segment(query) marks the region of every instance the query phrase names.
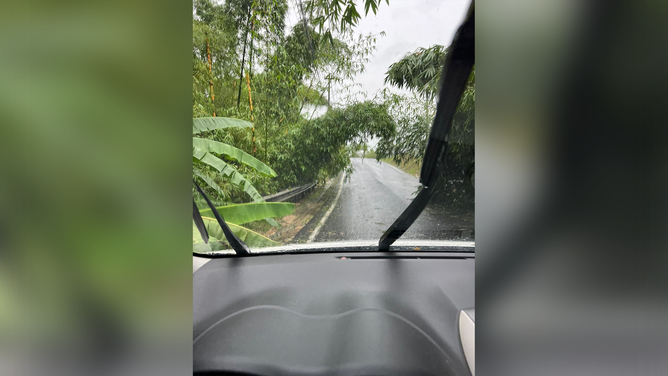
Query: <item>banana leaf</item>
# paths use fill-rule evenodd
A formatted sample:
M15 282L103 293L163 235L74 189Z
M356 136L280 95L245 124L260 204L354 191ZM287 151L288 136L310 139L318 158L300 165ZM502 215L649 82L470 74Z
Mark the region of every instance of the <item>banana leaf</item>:
M193 168L193 174L199 178L216 192L219 196L219 198L224 200L226 196L224 192L216 182L204 173L198 169L194 167Z
M208 165L224 175L230 178L232 183L238 186L252 198L256 202L263 202L264 200L257 190L252 185L246 178L233 167L219 158L200 149L193 147L193 157L195 161Z
M265 221L271 225L273 227L278 228L281 226L273 218L267 217L269 218L265 218Z
M253 248L258 248L274 246L280 246L281 244L248 229L226 221L231 230L236 236L250 247ZM224 234L220 226L214 218L207 217L203 217L204 223L206 224L208 233L213 237L217 239L226 239Z
M193 146L208 153L219 154L223 154L227 156L231 159L254 169L264 176L275 177L278 175L271 168L259 160L239 149L230 145L224 143L211 140L193 137Z
M193 220L193 244L205 244L199 231L196 225Z
M204 242L198 229L193 221L193 252L200 253L204 253L212 251L210 244ZM208 241L211 242L211 236Z
M227 223L231 223L239 225L271 217L282 217L293 213L295 209L295 204L289 203L261 202L263 203L251 203L222 206L216 208ZM212 209L204 209L199 211L203 217L213 217Z
M199 209L206 209L209 207L205 200L203 198L195 196L194 199L196 204ZM215 198L210 198L210 199L215 206L223 206L228 205L233 203L230 201L219 200Z
M193 253L208 253L214 251L226 250L230 248L225 240L221 241L214 237L209 237L209 243L204 243L202 239L196 226L193 223Z
M193 118L193 134L196 134L211 130L229 128L250 128L253 126L250 122L238 119L222 117L203 117L201 118Z

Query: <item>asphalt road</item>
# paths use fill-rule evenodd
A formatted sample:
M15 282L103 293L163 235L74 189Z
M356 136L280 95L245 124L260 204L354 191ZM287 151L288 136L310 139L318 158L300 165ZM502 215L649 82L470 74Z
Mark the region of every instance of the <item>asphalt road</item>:
M420 184L418 179L388 164L370 159L354 158L353 163L354 172L343 185L340 197L329 217L313 241L320 242L348 240L378 240L385 231L409 204L414 197ZM473 213L454 213L444 209L438 209L430 205L423 212L410 229L403 235L401 239L444 239L471 240L473 225Z

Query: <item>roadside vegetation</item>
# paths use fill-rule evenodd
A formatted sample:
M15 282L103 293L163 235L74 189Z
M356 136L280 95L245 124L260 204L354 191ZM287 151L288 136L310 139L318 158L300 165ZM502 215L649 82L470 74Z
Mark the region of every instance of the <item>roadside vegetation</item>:
M390 6L388 1L364 0L364 9L357 9L355 2L336 0L310 0L294 3L300 21L288 28L286 24L289 9L287 0L227 0L221 3L210 0L194 0L193 8L193 179L215 203L225 218L243 218L248 222L234 223L235 233L255 244L272 245L271 240L240 225L254 221L253 228L277 227L276 218L291 214L295 207L268 205L261 197L291 187L316 181L323 182L343 171L351 172L351 158L370 151L367 144L371 139L379 140L373 158L388 160L417 174L435 110L436 94L447 49L444 45L421 48L389 66L385 82L391 86L361 101L355 77L363 71L382 33L363 35L356 33L354 27L364 14L382 11L381 6ZM446 171L446 181L457 186L461 202L472 203L473 145L474 75L473 73L455 121L450 150L453 162ZM203 213L208 209L193 189L195 203ZM389 88L408 89L409 93L397 94Z
M385 82L395 87L410 90L410 95L399 95L391 93L386 89L383 94L391 115L396 122L396 128L393 137L383 138L379 141L375 151L377 159L391 158L399 166L418 166L422 161L429 135L431 123L436 111L436 103L441 74L447 55L448 49L438 45L428 48L420 48L404 57L390 66L386 74ZM452 123L446 159L447 163L442 173L441 182L432 201L443 206L472 211L475 203L474 185L475 161L475 140L474 136L475 114L475 67L469 78L467 85Z
M411 175L415 177L419 177L421 166L421 161L414 160L410 160L403 162L397 163L394 159L390 158L384 158L379 160L383 161L382 162L390 164Z

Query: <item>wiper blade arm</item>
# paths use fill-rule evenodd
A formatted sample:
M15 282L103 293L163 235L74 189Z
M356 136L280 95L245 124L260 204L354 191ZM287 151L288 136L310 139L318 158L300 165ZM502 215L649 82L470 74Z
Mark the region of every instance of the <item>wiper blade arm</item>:
M451 130L453 119L457 110L475 61L474 22L474 2L472 2L467 17L457 32L447 54L442 74L442 80L436 112L424 156L420 177L420 182L426 186L435 185L445 161L448 136Z
M208 244L209 236L207 230L200 213L194 199L193 200L193 219L198 230L204 242Z
M407 208L395 221L390 227L382 236L379 243L379 250L384 251L389 250L389 246L400 237L404 234L421 213L429 201L436 187L423 187Z
M211 201L195 181L194 182L196 188L205 200L210 208L217 222L221 227L228 242L238 255L249 255L250 251L249 247L233 233ZM203 226L203 221L199 212L195 206L193 216L197 226L198 219L194 217L199 217L199 221L201 221ZM204 242L208 242L208 233L207 238Z
M419 216L426 206L434 192L438 183L445 160L448 143L448 134L461 97L474 64L474 3L472 3L466 19L455 35L453 42L447 55L442 74L443 80L440 90L437 110L431 130L421 170L420 181L423 185L422 189L411 203L383 235L379 242L379 251L386 251L399 237L403 235Z

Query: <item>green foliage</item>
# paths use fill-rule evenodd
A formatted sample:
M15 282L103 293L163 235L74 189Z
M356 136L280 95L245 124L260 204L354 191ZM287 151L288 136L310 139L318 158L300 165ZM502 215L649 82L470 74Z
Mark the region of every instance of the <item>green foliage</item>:
M253 231L241 226L230 223L227 223L231 230L238 238L251 247L260 248L264 247L277 246L281 245L281 244ZM221 228L214 218L207 217L203 217L204 222L210 237L214 238L224 244L226 244L226 238ZM211 243L213 248L217 245L214 239ZM229 246L225 245L220 248L229 248Z
M216 141L194 137L193 138L193 147L207 153L212 153L220 155L224 155L227 159L234 161L252 168L262 175L270 177L275 177L276 173L268 166L250 155L239 149L227 144Z
M209 176L198 168L193 167L193 175L198 178L205 183L208 187L212 189L216 192L220 199L225 199L226 195L223 189L219 185L216 181L215 181Z
M207 119L194 129L202 131L194 142L194 160L205 180L196 175L203 183L205 190L223 202L243 202L249 195L256 202L261 195L333 175L350 166L353 144L358 143L377 130L379 123L392 124L383 118L374 119L375 113L357 114L369 121L364 125L350 115L370 107L339 108L345 89L353 85L355 76L362 71L375 47L376 35L354 35L351 28L360 17L353 1L340 2L334 1L304 2L304 19L289 30L285 30L286 0L229 0L219 5L210 0L196 0L193 5L193 117ZM225 122L220 117L250 121L253 130L226 127L208 122ZM343 21L344 27L322 28L316 17L329 12L338 25ZM310 110L327 104L330 110L324 119L313 119ZM369 0L365 5L366 12L377 11L380 0ZM349 118L337 118L343 110ZM254 105L252 113L250 107L250 96ZM331 10L342 6L341 12ZM274 170L261 167L271 165Z
M220 4L210 0L195 0L193 6L193 126L193 176L213 198L227 222L238 225L263 218L275 223L272 219L288 213L288 207L263 202L262 195L332 176L351 168L350 158L366 148L370 138L379 138L374 157L414 163L422 158L435 110L435 99L447 48L438 45L419 49L388 67L385 83L413 91L412 95L399 95L384 91L371 100L360 101L357 97L355 77L364 70L375 47L377 35L358 35L352 30L362 17L355 0L306 0L298 11L302 20L286 31L287 0L228 0ZM451 180L470 175L474 165L473 140L475 93L475 77L473 73L454 120L450 139L448 176ZM251 246L276 243L242 227L236 226L232 229ZM364 0L364 14L377 12L382 0ZM324 110L326 104L327 111L321 117L314 117L315 110Z
M293 213L295 209L295 204L291 203L259 202L261 203L256 203L236 204L216 207L217 211L222 215L226 222L241 225L247 223L272 217L276 218L285 216ZM214 216L210 208L200 210L201 216L214 218Z
M425 152L427 140L435 110L435 105L425 99L414 94L410 95L402 95L391 93L386 90L381 93L381 97L385 102L389 109L390 113L397 125L395 133L390 137L383 137L379 142L376 149L377 159L388 158L393 158L398 165L409 161L421 159Z
M401 59L395 63L391 64L386 73L385 82L400 88L404 88L418 92L427 96L433 96L437 91L439 86L441 73L445 60L448 49L440 45L435 45L429 48L418 48L415 52L407 54Z
M382 96L397 124L397 131L393 137L381 139L377 147L377 159L391 158L398 164L419 162L423 157L436 108L435 98L440 82L440 77L446 58L448 49L437 45L426 49L421 47L413 53L405 55L402 59L391 65L386 73L385 82L401 88L406 88L414 93L410 96L401 96L383 91ZM448 142L447 161L442 174L442 184L436 199L451 205L468 207L474 204L473 182L475 159L474 118L475 110L475 68L471 73L453 120Z
M367 148L363 150L363 158L367 158L376 159L377 157L376 151L374 149L370 148L367 147Z
M279 217L290 214L294 211L294 204L274 203L265 203L263 198L251 183L234 167L212 154L223 155L230 160L253 169L264 176L275 177L276 173L265 164L237 148L220 142L202 138L193 137L193 157L194 163L205 169L213 170L228 178L231 183L239 187L258 203L223 206L216 208L220 213L236 235L252 247L259 247L270 246L279 244L259 234L238 225L266 218L271 223L276 224L271 217ZM247 122L234 119L218 118L207 118L200 121L194 119L194 134L234 127L247 128ZM216 181L199 168L193 166L193 176L223 199L227 196ZM210 209L206 209L201 212L210 235L222 242L225 238L219 225L211 220L207 215L213 216ZM206 247L195 240L193 250L200 251Z
M437 90L448 49L437 45L427 49L421 48L391 65L386 74L385 81L400 88L411 89L415 94L411 96L403 96L383 91L382 96L397 123L397 131L394 137L382 139L377 148L378 158L392 157L397 163L404 163L411 160L421 159L424 154L436 107L434 96ZM457 111L454 117L449 138L449 164L446 169L449 175L469 175L474 161L475 70L470 76Z
M251 197L253 201L260 202L264 200L256 189L236 168L217 157L193 146L193 161L202 168L208 167L213 169L229 179L230 182L241 189ZM204 182L208 185L208 181Z
M279 179L297 184L316 180L323 177L337 174L342 170L350 166L350 159L355 153L357 146L365 144L367 139L371 137L392 137L395 130L395 123L388 113L385 105L368 101L354 104L342 109L332 109L321 117L306 123L278 140L282 145L283 153L275 153L269 157L276 160L275 165L279 175Z
M236 235L249 246L256 248L271 246L276 246L280 244L260 234L241 226L243 224L272 217L280 217L294 213L295 205L291 203L263 203L254 203L238 204L216 207L217 211L221 214L232 231ZM200 210L203 219L208 232L211 238L210 240L211 246L204 245L199 232L193 224L193 245L195 250L200 252L214 250L229 248L222 230L215 220L210 208Z
M357 25L361 17L354 0L307 0L305 3L305 9L311 18L313 23L319 27L320 31L325 30L331 32L337 31L344 32ZM383 0L364 0L365 15L369 14L369 10L376 14L379 6ZM384 1L389 5L389 0ZM330 28L325 27L329 24Z
M221 159L214 156L216 154L224 156L228 162L233 161L246 166L256 171L261 175L274 178L277 174L268 166L245 152L228 144L203 138L193 137L193 155L194 163L205 169L212 169L227 177L229 181L251 197L254 201L259 202L263 201L262 197L256 189L235 167ZM219 117L215 118L193 118L193 133L197 134L224 129L235 128L245 128L252 127L251 123L237 119ZM222 199L227 196L217 182L210 176L200 169L193 167L193 174Z
M198 134L204 132L218 129L233 128L251 128L253 127L252 123L245 121L237 119L220 117L203 117L201 118L193 118L193 134Z
M323 95L323 94L312 88L304 85L298 88L298 95L303 97L304 102L314 105L328 105L327 99Z

